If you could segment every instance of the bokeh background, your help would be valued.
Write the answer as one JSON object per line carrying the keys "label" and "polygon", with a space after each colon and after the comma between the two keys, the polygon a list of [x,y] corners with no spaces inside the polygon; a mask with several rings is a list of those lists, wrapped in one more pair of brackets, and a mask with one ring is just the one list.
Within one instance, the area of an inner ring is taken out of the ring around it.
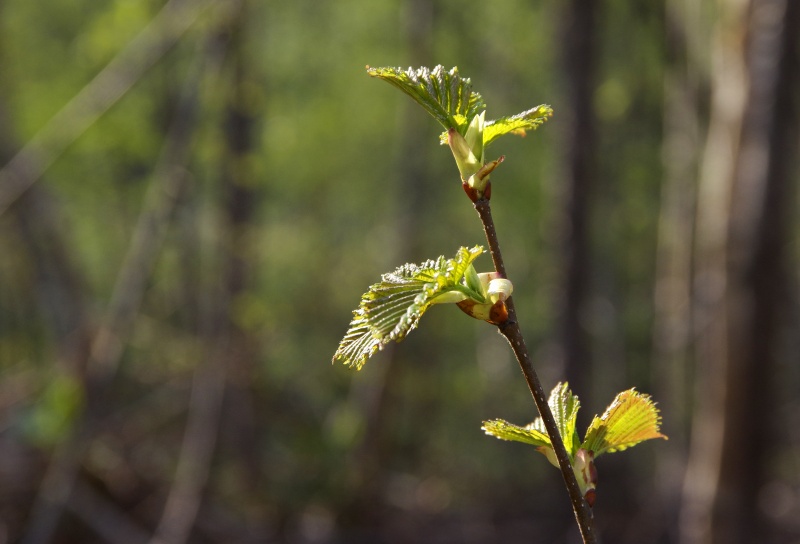
{"label": "bokeh background", "polygon": [[[556,112],[551,122],[524,138],[504,137],[488,150],[507,159],[493,176],[493,208],[522,326],[546,390],[567,379],[582,401],[580,429],[620,391],[632,387],[655,396],[668,438],[600,458],[596,529],[607,543],[800,543],[800,298],[797,182],[800,175],[800,3],[790,0],[537,1],[505,0],[258,1],[250,0],[3,0],[0,4],[0,543],[578,543],[579,537],[559,473],[531,448],[483,436],[481,421],[500,417],[523,425],[537,413],[509,348],[491,326],[468,319],[454,307],[433,307],[408,339],[378,354],[359,372],[329,362],[363,291],[384,272],[484,242],[480,222],[462,192],[449,149],[438,145],[439,125],[408,98],[365,72],[364,66],[457,66],[486,99],[489,119],[548,102]],[[476,268],[490,270],[488,256]]]}

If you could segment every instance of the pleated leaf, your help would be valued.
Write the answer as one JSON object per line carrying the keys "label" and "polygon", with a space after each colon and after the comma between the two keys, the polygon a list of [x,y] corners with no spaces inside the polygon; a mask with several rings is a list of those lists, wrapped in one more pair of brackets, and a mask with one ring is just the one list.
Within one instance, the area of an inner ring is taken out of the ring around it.
{"label": "pleated leaf", "polygon": [[[558,383],[551,392],[548,402],[571,460],[579,446],[576,430],[576,419],[580,404],[578,397],[571,392],[567,383]],[[484,422],[482,429],[487,433],[501,439],[523,442],[537,446],[553,447],[541,417],[525,427],[521,427],[502,420],[496,420]]]}
{"label": "pleated leaf", "polygon": [[521,442],[539,447],[551,447],[551,442],[549,437],[544,429],[537,429],[533,424],[523,427],[513,424],[501,419],[484,421],[482,428],[487,434],[503,440]]}
{"label": "pleated leaf", "polygon": [[362,295],[359,307],[355,310],[348,330],[333,357],[333,361],[341,360],[345,364],[360,369],[369,357],[392,341],[400,341],[416,327],[422,315],[439,296],[452,291],[460,291],[468,297],[482,299],[482,295],[473,291],[465,284],[464,277],[471,264],[483,251],[483,247],[477,246],[470,249],[461,247],[453,259],[438,258],[419,265],[405,264],[391,273],[382,275],[380,282],[371,286],[368,292]]}
{"label": "pleated leaf", "polygon": [[448,71],[441,64],[431,69],[424,67],[417,69],[410,68],[406,70],[396,67],[367,68],[367,72],[371,76],[380,78],[398,88],[417,102],[447,129],[454,128],[463,135],[472,118],[485,108],[484,100],[479,93],[472,91],[472,85],[469,78],[461,78],[456,67]]}
{"label": "pleated leaf", "polygon": [[[483,130],[483,143],[485,148],[499,137],[509,133],[524,137],[528,130],[534,130],[546,122],[553,115],[553,111],[551,107],[547,105],[539,105],[539,106],[512,116],[486,121]],[[443,132],[440,136],[440,144],[447,145],[448,141],[448,137],[447,132]]]}
{"label": "pleated leaf", "polygon": [[658,410],[649,395],[638,393],[634,388],[618,394],[602,416],[595,416],[587,431],[585,439],[581,447],[594,452],[595,458],[603,453],[620,451],[646,440],[661,438],[668,439],[659,430],[661,420]]}
{"label": "pleated leaf", "polygon": [[[579,446],[579,441],[576,429],[576,419],[580,404],[578,397],[572,393],[568,386],[567,382],[557,384],[551,392],[548,402],[550,408],[556,421],[558,428],[571,460]],[[544,427],[543,421],[539,418],[537,418],[541,426]]]}
{"label": "pleated leaf", "polygon": [[527,130],[534,130],[543,124],[553,115],[553,111],[551,107],[547,105],[539,105],[539,106],[509,117],[504,117],[486,122],[483,135],[484,145],[487,146],[499,137],[509,133],[513,133],[520,136],[525,136]]}

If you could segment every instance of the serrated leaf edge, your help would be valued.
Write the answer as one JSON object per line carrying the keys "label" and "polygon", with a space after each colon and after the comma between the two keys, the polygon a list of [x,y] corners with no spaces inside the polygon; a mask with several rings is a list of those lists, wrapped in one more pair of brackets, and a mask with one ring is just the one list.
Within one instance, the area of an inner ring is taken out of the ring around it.
{"label": "serrated leaf edge", "polygon": [[472,248],[460,247],[453,259],[446,259],[442,256],[434,260],[428,260],[420,265],[406,264],[389,273],[383,274],[380,282],[371,285],[368,291],[362,295],[359,307],[353,311],[353,318],[332,359],[334,363],[339,360],[349,366],[360,370],[369,358],[391,341],[399,342],[416,327],[423,313],[433,304],[436,297],[449,290],[457,290],[467,293],[471,292],[461,282],[473,261],[484,251],[481,245]]}

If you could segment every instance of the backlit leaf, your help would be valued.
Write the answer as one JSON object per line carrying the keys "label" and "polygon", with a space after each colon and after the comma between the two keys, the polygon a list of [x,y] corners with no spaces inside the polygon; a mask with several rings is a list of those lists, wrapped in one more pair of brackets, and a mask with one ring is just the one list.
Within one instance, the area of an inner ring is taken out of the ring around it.
{"label": "backlit leaf", "polygon": [[[504,117],[494,120],[489,120],[485,122],[483,133],[483,142],[485,147],[492,143],[499,137],[509,133],[524,137],[528,130],[534,130],[546,122],[553,115],[553,111],[551,107],[547,105],[539,105],[539,106],[512,116]],[[440,135],[440,144],[447,145],[448,141],[447,131]]]}
{"label": "backlit leaf", "polygon": [[[551,410],[571,460],[579,446],[576,430],[576,419],[580,404],[578,397],[571,392],[567,383],[559,383],[553,389],[548,400],[548,404]],[[500,420],[484,422],[483,429],[489,434],[505,440],[513,440],[539,446],[551,447],[551,442],[541,417],[537,417],[531,424],[524,427],[519,426]]]}
{"label": "backlit leaf", "polygon": [[523,427],[513,424],[501,419],[484,421],[482,428],[486,433],[500,439],[510,441],[516,441],[525,443],[540,447],[551,447],[551,443],[549,437],[545,431],[534,428],[533,424]]}
{"label": "backlit leaf", "polygon": [[484,100],[479,93],[472,91],[472,85],[469,78],[461,78],[456,67],[448,71],[440,64],[431,69],[424,67],[417,69],[409,68],[405,70],[395,67],[367,68],[368,74],[388,82],[408,95],[425,109],[447,129],[454,128],[463,135],[472,118],[485,108]]}
{"label": "backlit leaf", "polygon": [[543,124],[553,115],[553,111],[551,107],[547,105],[541,105],[531,109],[509,117],[502,117],[498,119],[487,121],[484,128],[484,145],[487,146],[500,136],[510,133],[524,136],[527,130],[534,130]]}
{"label": "backlit leaf", "polygon": [[576,419],[580,404],[578,397],[572,393],[566,382],[562,383],[558,383],[551,392],[548,402],[550,408],[556,421],[561,436],[570,457],[572,459],[579,446],[579,441],[576,430]]}
{"label": "backlit leaf", "polygon": [[595,416],[587,431],[585,439],[581,447],[594,452],[596,457],[606,452],[620,451],[646,440],[667,437],[659,432],[660,416],[655,404],[648,395],[630,389],[619,394],[609,406],[602,416]]}
{"label": "backlit leaf", "polygon": [[416,327],[422,315],[437,297],[453,291],[459,291],[465,294],[464,298],[470,297],[482,299],[482,295],[469,289],[464,281],[464,277],[471,264],[483,251],[483,247],[477,246],[470,249],[461,247],[453,259],[438,258],[419,265],[405,264],[391,273],[382,275],[380,282],[371,286],[368,292],[362,295],[360,305],[353,313],[353,319],[333,358],[333,362],[340,360],[346,364],[360,369],[369,357],[391,341],[400,341]]}

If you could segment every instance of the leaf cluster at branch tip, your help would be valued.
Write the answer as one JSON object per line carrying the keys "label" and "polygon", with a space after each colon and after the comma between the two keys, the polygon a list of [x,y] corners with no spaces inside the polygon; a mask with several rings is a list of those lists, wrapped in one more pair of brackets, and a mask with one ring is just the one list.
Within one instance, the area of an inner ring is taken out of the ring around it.
{"label": "leaf cluster at branch tip", "polygon": [[[576,429],[576,419],[580,403],[578,397],[569,390],[567,383],[559,383],[552,391],[548,402],[557,424],[571,461],[579,449],[591,451],[596,459],[600,454],[624,450],[643,441],[658,438],[668,438],[659,431],[661,420],[658,410],[649,395],[643,394],[632,389],[619,393],[601,416],[595,416],[586,432],[583,442],[579,440]],[[483,428],[486,433],[504,440],[518,441],[536,446],[543,453],[547,455],[552,446],[541,418],[537,418],[534,422],[526,426],[519,426],[500,419],[484,422]]]}
{"label": "leaf cluster at branch tip", "polygon": [[[447,130],[452,128],[464,136],[473,118],[487,107],[480,93],[473,91],[470,78],[461,77],[456,66],[447,71],[441,64],[431,69],[425,67],[404,69],[397,67],[385,67],[375,68],[367,66],[368,74],[386,81],[411,97],[427,111],[446,129],[440,137],[440,143],[447,145]],[[499,137],[509,133],[524,136],[526,131],[536,129],[553,116],[553,109],[547,105],[540,105],[515,115],[486,121],[483,139],[484,146],[489,145]]]}
{"label": "leaf cluster at branch tip", "polygon": [[447,71],[442,65],[438,65],[431,70],[427,67],[402,69],[394,67],[371,68],[367,66],[367,71],[370,76],[377,77],[393,85],[411,97],[435,118],[446,129],[455,128],[463,135],[471,119],[486,107],[481,94],[472,91],[471,79],[461,77],[456,66]]}
{"label": "leaf cluster at branch tip", "polygon": [[[593,461],[603,453],[623,450],[646,440],[667,437],[659,432],[660,417],[654,402],[646,395],[631,389],[618,394],[602,416],[595,416],[588,429],[583,442],[579,441],[575,427],[576,417],[580,404],[577,396],[570,391],[566,383],[560,383],[552,390],[548,403],[557,425],[582,495],[590,507],[594,504],[597,484],[597,470]],[[501,420],[485,421],[482,427],[486,433],[501,439],[521,442],[532,445],[556,467],[560,466],[550,439],[541,417],[524,427]]]}

